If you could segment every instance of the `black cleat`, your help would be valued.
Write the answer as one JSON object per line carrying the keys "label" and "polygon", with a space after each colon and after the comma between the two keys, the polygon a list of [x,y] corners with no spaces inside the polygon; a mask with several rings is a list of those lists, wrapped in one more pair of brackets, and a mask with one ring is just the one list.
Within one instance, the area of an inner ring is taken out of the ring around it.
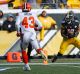
{"label": "black cleat", "polygon": [[52,63],[56,61],[57,60],[57,56],[55,56],[57,55],[53,56],[52,61]]}

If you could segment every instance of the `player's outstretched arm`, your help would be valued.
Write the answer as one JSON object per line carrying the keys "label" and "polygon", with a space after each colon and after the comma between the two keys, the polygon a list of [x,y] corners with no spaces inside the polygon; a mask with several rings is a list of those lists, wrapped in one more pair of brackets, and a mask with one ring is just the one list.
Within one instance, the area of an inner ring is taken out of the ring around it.
{"label": "player's outstretched arm", "polygon": [[20,16],[17,16],[16,23],[17,35],[19,38],[20,34]]}

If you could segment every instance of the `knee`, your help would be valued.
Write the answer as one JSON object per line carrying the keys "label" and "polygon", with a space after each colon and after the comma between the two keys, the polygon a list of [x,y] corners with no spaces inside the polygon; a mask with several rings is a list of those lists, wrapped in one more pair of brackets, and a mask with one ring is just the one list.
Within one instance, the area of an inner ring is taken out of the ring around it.
{"label": "knee", "polygon": [[36,50],[38,54],[39,53],[40,55],[40,53],[42,49],[43,48],[40,48]]}

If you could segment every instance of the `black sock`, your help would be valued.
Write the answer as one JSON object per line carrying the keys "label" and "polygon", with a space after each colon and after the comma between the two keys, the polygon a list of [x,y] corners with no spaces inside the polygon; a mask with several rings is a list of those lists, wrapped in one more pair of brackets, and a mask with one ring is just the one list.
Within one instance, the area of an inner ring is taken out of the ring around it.
{"label": "black sock", "polygon": [[59,52],[57,55],[57,58],[61,58],[62,56],[61,52],[60,54]]}

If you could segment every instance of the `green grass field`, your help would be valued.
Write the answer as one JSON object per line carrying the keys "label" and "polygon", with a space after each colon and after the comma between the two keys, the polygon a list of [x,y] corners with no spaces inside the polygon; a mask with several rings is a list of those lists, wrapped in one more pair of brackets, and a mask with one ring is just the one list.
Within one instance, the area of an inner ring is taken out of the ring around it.
{"label": "green grass field", "polygon": [[80,59],[59,59],[54,63],[49,62],[49,64],[48,65],[44,65],[42,62],[41,64],[42,60],[37,60],[33,59],[35,60],[31,60],[30,65],[32,70],[30,71],[23,71],[23,63],[7,63],[3,62],[5,63],[0,63],[0,74],[80,74]]}

